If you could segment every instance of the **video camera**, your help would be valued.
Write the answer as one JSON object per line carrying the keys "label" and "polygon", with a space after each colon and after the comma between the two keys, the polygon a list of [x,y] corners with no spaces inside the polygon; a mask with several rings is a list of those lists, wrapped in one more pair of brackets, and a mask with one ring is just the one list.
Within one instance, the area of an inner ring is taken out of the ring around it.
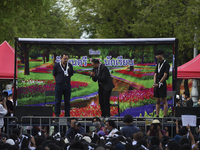
{"label": "video camera", "polygon": [[75,121],[74,124],[74,126],[81,127],[81,123],[80,123],[77,121]]}
{"label": "video camera", "polygon": [[157,126],[159,126],[157,124],[153,124],[155,130],[157,130]]}
{"label": "video camera", "polygon": [[95,122],[92,124],[96,127],[94,128],[98,128],[100,124],[98,123],[100,122]]}

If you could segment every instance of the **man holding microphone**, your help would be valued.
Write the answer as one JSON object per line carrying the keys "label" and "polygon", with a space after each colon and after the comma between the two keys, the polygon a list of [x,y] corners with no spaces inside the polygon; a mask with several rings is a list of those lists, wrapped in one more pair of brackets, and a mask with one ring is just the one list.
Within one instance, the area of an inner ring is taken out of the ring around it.
{"label": "man holding microphone", "polygon": [[98,92],[99,98],[99,103],[101,108],[102,114],[101,116],[106,118],[109,117],[110,117],[110,98],[111,92],[114,87],[114,85],[111,78],[109,70],[105,65],[101,64],[100,63],[98,59],[93,59],[91,63],[93,68],[93,72],[89,72],[90,77],[92,77],[92,79],[94,82],[98,81],[99,88]]}

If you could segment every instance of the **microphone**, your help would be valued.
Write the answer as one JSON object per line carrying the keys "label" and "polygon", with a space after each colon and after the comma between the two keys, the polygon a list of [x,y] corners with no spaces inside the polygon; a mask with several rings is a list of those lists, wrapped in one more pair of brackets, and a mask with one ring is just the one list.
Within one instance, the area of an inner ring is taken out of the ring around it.
{"label": "microphone", "polygon": [[[94,68],[93,67],[92,72],[94,72]],[[89,73],[91,79],[91,77],[92,77]]]}

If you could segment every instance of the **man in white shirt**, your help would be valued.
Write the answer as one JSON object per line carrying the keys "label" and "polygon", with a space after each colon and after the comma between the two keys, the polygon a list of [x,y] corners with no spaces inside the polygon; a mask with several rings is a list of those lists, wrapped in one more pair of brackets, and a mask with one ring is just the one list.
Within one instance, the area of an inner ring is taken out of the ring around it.
{"label": "man in white shirt", "polygon": [[6,98],[3,98],[2,100],[2,96],[0,93],[0,131],[1,133],[1,129],[4,125],[4,121],[3,117],[7,114],[7,109],[6,102]]}
{"label": "man in white shirt", "polygon": [[112,120],[107,120],[105,124],[105,130],[106,128],[108,133],[107,137],[113,137],[113,133],[114,134],[119,130],[115,128],[117,127],[116,126],[114,121]]}

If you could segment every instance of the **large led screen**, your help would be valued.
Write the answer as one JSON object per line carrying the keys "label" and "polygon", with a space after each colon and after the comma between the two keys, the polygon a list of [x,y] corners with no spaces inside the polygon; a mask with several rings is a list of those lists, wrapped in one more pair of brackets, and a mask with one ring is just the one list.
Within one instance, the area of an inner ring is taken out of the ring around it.
{"label": "large led screen", "polygon": [[[29,51],[29,63],[27,67],[29,68],[29,72],[26,76],[23,51],[21,55],[19,52],[17,60],[18,62],[18,98],[17,102],[19,106],[29,105],[34,106],[44,106],[46,101],[46,105],[54,105],[55,96],[49,96],[45,97],[45,91],[55,91],[55,82],[52,73],[54,64],[60,62],[60,53],[68,53],[70,57],[69,62],[73,65],[74,73],[71,79],[71,85],[72,89],[71,98],[71,116],[91,116],[100,116],[101,114],[100,106],[98,100],[98,82],[93,82],[88,73],[88,72],[92,70],[91,61],[94,58],[99,59],[100,62],[108,67],[115,87],[112,91],[119,91],[120,113],[120,117],[129,114],[136,116],[153,116],[153,110],[156,100],[153,96],[153,92],[154,90],[152,86],[154,82],[153,79],[157,61],[154,55],[155,50],[160,49],[164,49],[164,58],[170,63],[170,75],[167,84],[168,91],[172,91],[173,67],[174,66],[173,61],[174,56],[173,51],[173,45],[63,45],[65,46],[57,45],[33,45]],[[111,115],[116,116],[118,112],[117,107],[111,107]],[[110,103],[117,103],[117,97],[110,97]],[[168,97],[168,104],[173,104],[172,97]],[[61,116],[64,116],[64,106],[61,106],[62,108]],[[172,111],[170,107],[168,113]]]}

